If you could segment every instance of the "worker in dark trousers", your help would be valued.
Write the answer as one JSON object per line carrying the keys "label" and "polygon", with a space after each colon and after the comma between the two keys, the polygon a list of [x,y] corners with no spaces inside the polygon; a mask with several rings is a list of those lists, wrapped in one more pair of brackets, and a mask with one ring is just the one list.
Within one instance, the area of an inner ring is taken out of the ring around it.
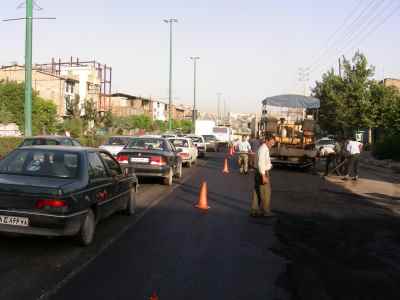
{"label": "worker in dark trousers", "polygon": [[252,195],[252,202],[250,212],[250,216],[254,217],[258,216],[262,216],[266,217],[273,216],[271,209],[271,190],[270,171],[272,167],[270,156],[270,150],[275,143],[275,138],[271,135],[267,135],[264,140],[262,144],[259,148],[257,152],[256,159],[256,165],[255,178],[254,189]]}

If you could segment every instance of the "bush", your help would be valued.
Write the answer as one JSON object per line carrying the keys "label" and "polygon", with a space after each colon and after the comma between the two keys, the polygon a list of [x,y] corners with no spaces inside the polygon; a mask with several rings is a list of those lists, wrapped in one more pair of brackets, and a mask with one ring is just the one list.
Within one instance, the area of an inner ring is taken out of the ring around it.
{"label": "bush", "polygon": [[383,138],[374,145],[373,153],[376,158],[381,159],[391,159],[395,160],[400,161],[400,135],[398,134],[393,134],[387,136]]}
{"label": "bush", "polygon": [[107,138],[107,136],[97,136],[89,135],[87,136],[86,136],[78,138],[79,142],[84,146],[93,147],[98,147],[106,142]]}
{"label": "bush", "polygon": [[22,143],[23,139],[22,137],[0,137],[0,157],[4,156],[5,155],[13,150],[21,143]]}

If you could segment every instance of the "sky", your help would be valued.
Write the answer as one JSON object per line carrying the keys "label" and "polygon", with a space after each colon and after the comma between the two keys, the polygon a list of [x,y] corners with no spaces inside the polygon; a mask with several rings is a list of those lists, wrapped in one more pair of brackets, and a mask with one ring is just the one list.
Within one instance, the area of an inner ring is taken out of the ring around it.
{"label": "sky", "polygon": [[[180,21],[174,25],[173,44],[173,99],[175,103],[191,104],[193,100],[193,63],[190,56],[199,56],[197,78],[197,94],[198,108],[203,111],[217,112],[217,92],[229,111],[239,113],[261,112],[261,101],[268,96],[290,93],[303,93],[304,83],[299,81],[299,68],[311,67],[306,84],[308,90],[331,66],[338,70],[338,56],[351,57],[357,49],[366,55],[370,63],[376,67],[376,79],[385,77],[400,78],[400,40],[397,36],[400,27],[399,0],[279,0],[145,0],[67,0],[35,0],[44,9],[34,12],[36,17],[56,17],[56,20],[35,20],[34,25],[34,37],[33,58],[34,63],[50,62],[52,57],[68,60],[71,56],[86,60],[94,59],[113,67],[113,91],[168,101],[169,57],[169,26],[162,21],[166,18],[176,18]],[[13,62],[24,63],[24,21],[0,22],[0,65],[8,65]],[[23,0],[1,0],[0,19],[23,17],[25,13],[24,8],[16,9]]]}

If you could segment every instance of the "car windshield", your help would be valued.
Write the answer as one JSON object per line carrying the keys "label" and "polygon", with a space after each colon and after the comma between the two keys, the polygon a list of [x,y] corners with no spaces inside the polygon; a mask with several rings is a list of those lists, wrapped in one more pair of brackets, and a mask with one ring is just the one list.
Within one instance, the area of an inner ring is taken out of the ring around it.
{"label": "car windshield", "polygon": [[203,135],[203,136],[206,142],[207,140],[207,142],[210,141],[216,141],[216,137],[213,135]]}
{"label": "car windshield", "polygon": [[176,147],[183,147],[185,148],[189,147],[189,144],[187,140],[185,139],[170,139],[171,143]]}
{"label": "car windshield", "polygon": [[199,137],[190,137],[191,140],[196,143],[202,143],[203,142],[201,138]]}
{"label": "car windshield", "polygon": [[141,149],[148,150],[164,150],[164,141],[163,139],[151,138],[134,138],[136,139],[132,139],[130,143],[128,144],[127,148]]}
{"label": "car windshield", "polygon": [[109,138],[106,144],[107,145],[127,145],[131,139],[128,137],[112,137],[110,138]]}
{"label": "car windshield", "polygon": [[76,178],[79,171],[79,154],[56,150],[28,149],[20,149],[22,150],[17,150],[11,153],[4,159],[0,161],[0,173],[5,174],[24,175],[31,176],[65,178]]}
{"label": "car windshield", "polygon": [[330,145],[334,144],[334,141],[332,140],[321,140],[316,144],[323,145]]}
{"label": "car windshield", "polygon": [[30,139],[25,139],[22,144],[21,146],[28,146],[49,145],[57,145],[60,143],[55,140],[51,139],[39,138],[32,138]]}

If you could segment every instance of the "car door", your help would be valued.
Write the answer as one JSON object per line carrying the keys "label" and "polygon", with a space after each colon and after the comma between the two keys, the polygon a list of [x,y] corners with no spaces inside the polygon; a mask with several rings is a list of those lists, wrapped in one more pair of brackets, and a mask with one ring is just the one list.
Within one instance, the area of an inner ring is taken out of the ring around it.
{"label": "car door", "polygon": [[112,206],[114,212],[124,207],[126,203],[126,197],[129,191],[129,182],[123,174],[122,170],[118,162],[109,154],[104,151],[99,152],[102,159],[107,168],[108,173],[112,177],[113,183],[112,187],[113,191],[113,195]]}
{"label": "car door", "polygon": [[89,197],[97,203],[98,211],[98,218],[104,218],[110,215],[113,211],[112,201],[109,200],[113,198],[113,188],[112,186],[113,182],[112,178],[108,173],[105,165],[97,152],[93,151],[94,152],[88,152],[89,182],[89,187],[90,193]]}

